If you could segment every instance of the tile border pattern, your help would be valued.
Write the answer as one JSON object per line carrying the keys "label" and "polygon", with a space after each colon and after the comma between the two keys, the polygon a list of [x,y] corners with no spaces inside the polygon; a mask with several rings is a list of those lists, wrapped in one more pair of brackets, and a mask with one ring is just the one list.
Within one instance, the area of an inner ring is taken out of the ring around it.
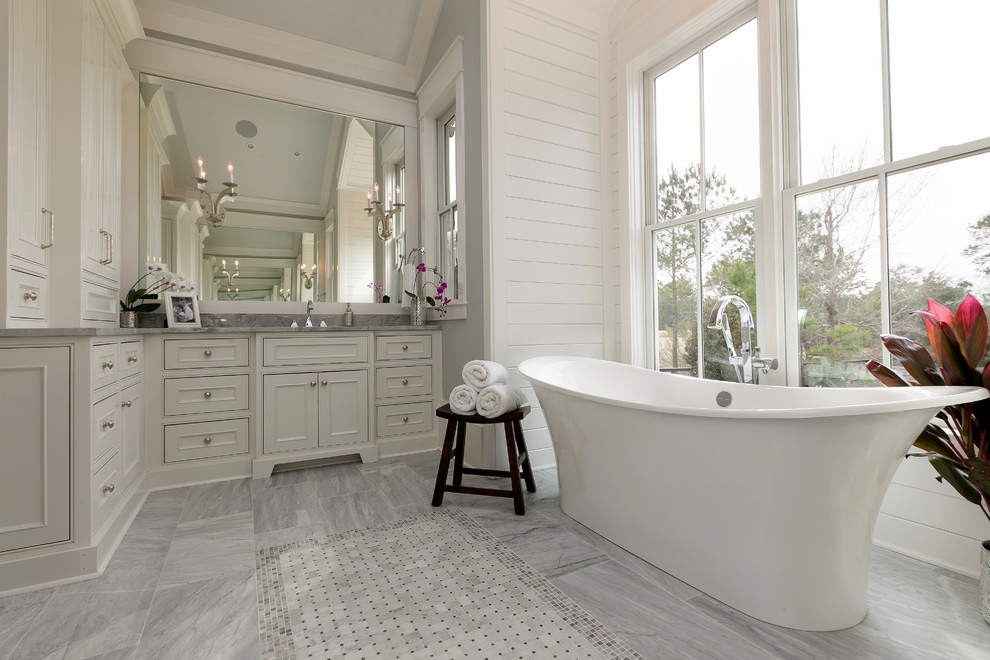
{"label": "tile border pattern", "polygon": [[[266,660],[289,660],[295,657],[290,600],[296,605],[289,576],[283,575],[283,555],[290,556],[293,552],[326,550],[334,545],[357,539],[414,531],[408,528],[427,523],[439,524],[464,536],[472,556],[463,556],[457,560],[466,565],[480,561],[493,563],[524,590],[528,599],[541,604],[546,614],[565,632],[565,626],[581,639],[602,657],[610,659],[641,658],[639,654],[560,590],[548,579],[537,571],[466,514],[455,507],[450,507],[421,516],[365,528],[258,550],[256,566],[258,582],[259,629],[262,657]],[[345,552],[337,555],[337,559],[345,559]]]}

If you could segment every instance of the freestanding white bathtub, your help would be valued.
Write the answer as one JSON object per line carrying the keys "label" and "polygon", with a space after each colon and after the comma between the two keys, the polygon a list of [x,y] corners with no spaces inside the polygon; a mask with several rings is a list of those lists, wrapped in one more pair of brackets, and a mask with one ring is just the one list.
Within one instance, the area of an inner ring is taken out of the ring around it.
{"label": "freestanding white bathtub", "polygon": [[[986,388],[930,387],[835,389],[756,386],[705,380],[662,373],[609,361],[569,357],[540,357],[520,363],[519,372],[533,384],[552,436],[560,484],[560,506],[566,514],[627,550],[741,612],[776,625],[805,630],[835,630],[853,626],[865,618],[871,535],[881,502],[898,463],[926,423],[942,406],[987,398]],[[715,402],[724,392],[732,396],[726,408]]]}

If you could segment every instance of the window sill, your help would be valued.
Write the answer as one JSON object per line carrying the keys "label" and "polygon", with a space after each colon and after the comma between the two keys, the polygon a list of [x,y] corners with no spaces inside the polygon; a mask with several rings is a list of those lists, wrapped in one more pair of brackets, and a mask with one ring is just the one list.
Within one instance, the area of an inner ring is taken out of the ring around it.
{"label": "window sill", "polygon": [[467,311],[468,305],[466,301],[464,302],[455,302],[449,303],[446,307],[446,313],[442,316],[432,309],[428,309],[428,317],[430,321],[462,320],[467,318]]}

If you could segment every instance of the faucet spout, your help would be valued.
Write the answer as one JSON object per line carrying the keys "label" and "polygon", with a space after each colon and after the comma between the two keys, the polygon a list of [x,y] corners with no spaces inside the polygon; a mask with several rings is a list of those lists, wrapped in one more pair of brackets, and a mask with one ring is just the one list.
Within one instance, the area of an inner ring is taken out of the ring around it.
{"label": "faucet spout", "polygon": [[[729,355],[729,362],[734,368],[738,381],[742,383],[753,382],[751,365],[754,327],[752,313],[747,303],[740,296],[729,294],[718,299],[710,317],[708,329],[721,330]],[[727,310],[730,305],[734,306],[739,313],[741,334],[739,352],[735,347],[727,314]]]}

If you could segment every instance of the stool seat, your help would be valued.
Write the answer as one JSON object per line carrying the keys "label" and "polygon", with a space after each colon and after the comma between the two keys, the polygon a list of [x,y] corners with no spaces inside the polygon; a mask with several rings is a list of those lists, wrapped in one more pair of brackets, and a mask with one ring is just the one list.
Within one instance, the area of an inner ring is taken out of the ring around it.
{"label": "stool seat", "polygon": [[[499,416],[490,418],[475,414],[461,414],[453,411],[448,403],[435,410],[438,417],[448,420],[432,504],[439,507],[442,503],[444,491],[513,498],[515,514],[524,515],[525,509],[520,472],[529,492],[537,492],[520,420],[530,412],[530,405],[525,405]],[[463,460],[467,423],[478,424],[504,424],[509,470],[494,470],[463,467]],[[512,485],[511,490],[505,490],[465,486],[461,485],[463,474],[509,477]],[[451,458],[455,461],[452,485],[446,483]]]}

